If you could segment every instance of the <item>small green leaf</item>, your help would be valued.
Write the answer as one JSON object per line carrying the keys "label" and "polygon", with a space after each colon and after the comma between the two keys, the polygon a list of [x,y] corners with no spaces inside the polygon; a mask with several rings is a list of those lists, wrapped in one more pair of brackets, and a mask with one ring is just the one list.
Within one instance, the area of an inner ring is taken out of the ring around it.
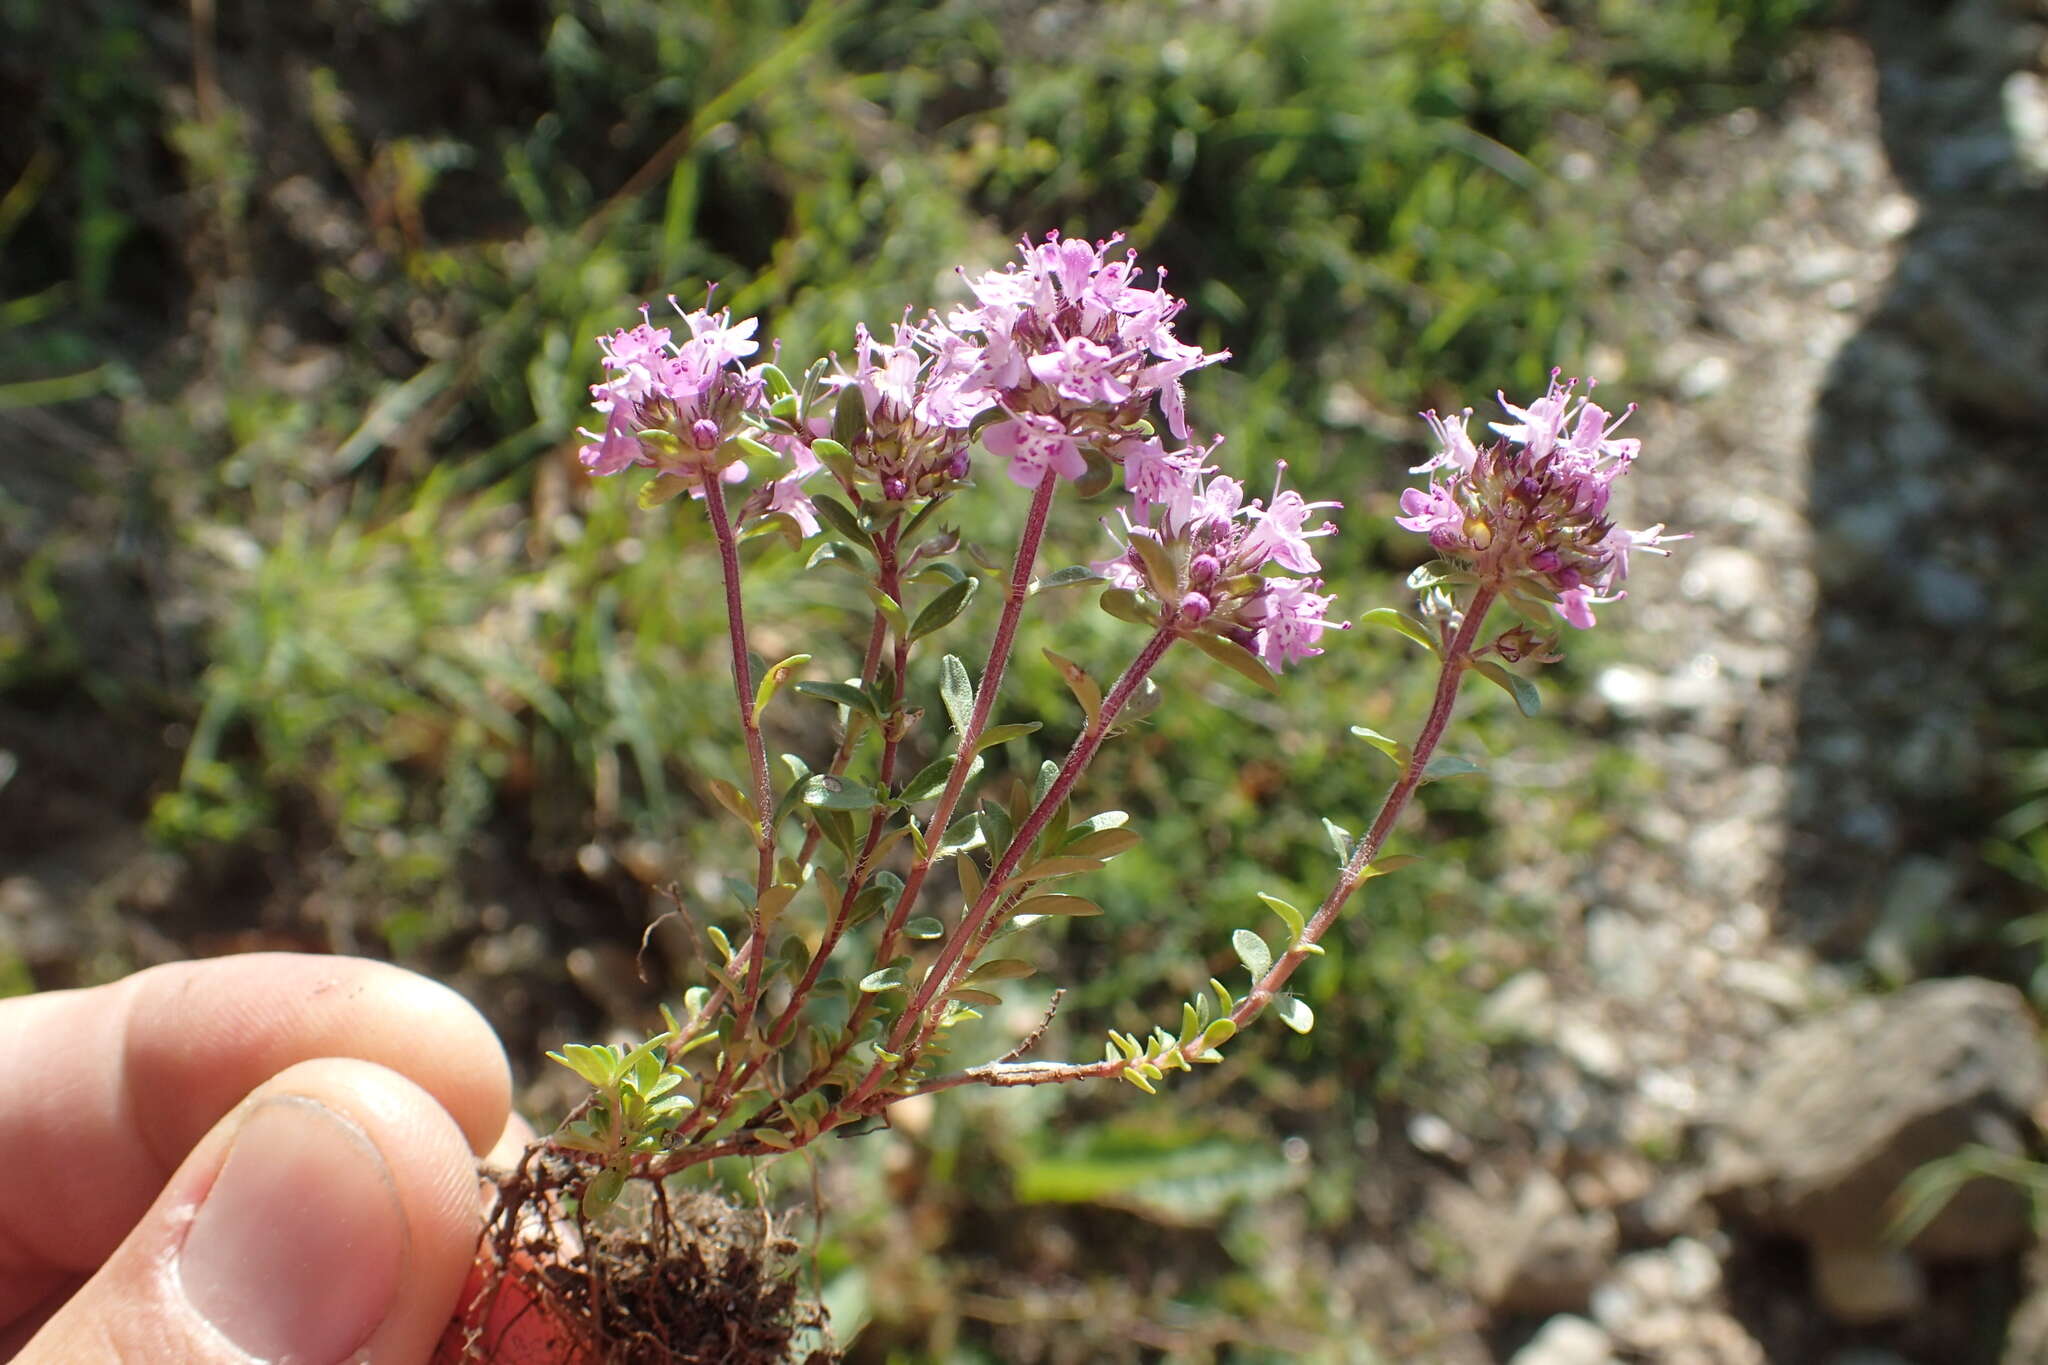
{"label": "small green leaf", "polygon": [[800,681],[793,686],[795,693],[828,701],[879,720],[873,700],[855,682]]}
{"label": "small green leaf", "polygon": [[934,940],[942,938],[945,933],[945,925],[936,916],[920,916],[912,919],[904,926],[904,931],[908,937],[917,940]]}
{"label": "small green leaf", "polygon": [[925,637],[949,624],[960,614],[978,587],[979,580],[969,577],[964,577],[938,594],[919,612],[909,629],[908,638],[914,641]]}
{"label": "small green leaf", "polygon": [[894,631],[899,639],[908,638],[909,627],[907,615],[897,600],[870,581],[862,584],[866,595]]}
{"label": "small green leaf", "polygon": [[811,654],[796,654],[782,660],[766,670],[756,690],[751,716],[752,724],[758,728],[763,713],[770,702],[795,670],[811,659]]}
{"label": "small green leaf", "polygon": [[566,1067],[595,1087],[603,1088],[613,1084],[618,1074],[619,1054],[607,1047],[578,1044],[566,1044],[561,1052],[550,1051],[546,1054],[549,1058]]}
{"label": "small green leaf", "polygon": [[806,570],[823,565],[840,568],[858,575],[865,575],[865,565],[854,547],[843,542],[827,540],[820,543],[812,552],[806,562]]}
{"label": "small green leaf", "polygon": [[1324,817],[1322,823],[1332,848],[1340,862],[1347,860],[1352,849],[1352,837],[1348,830]]}
{"label": "small green leaf", "polygon": [[692,481],[681,477],[658,475],[640,488],[637,498],[637,505],[643,510],[650,510],[662,506],[688,491]]}
{"label": "small green leaf", "polygon": [[1259,935],[1248,929],[1240,929],[1233,932],[1232,941],[1237,954],[1255,981],[1262,979],[1271,968],[1272,958],[1269,948]]}
{"label": "small green leaf", "polygon": [[1233,641],[1209,633],[1197,633],[1186,637],[1201,651],[1268,693],[1276,694],[1280,691],[1277,679],[1272,671],[1251,652]]}
{"label": "small green leaf", "polygon": [[902,969],[892,967],[869,973],[858,982],[858,990],[865,994],[877,994],[901,988],[904,983]]}
{"label": "small green leaf", "polygon": [[1178,572],[1167,549],[1152,535],[1133,530],[1129,538],[1130,548],[1136,552],[1145,570],[1154,596],[1162,600],[1176,600],[1178,585]]}
{"label": "small green leaf", "polygon": [[956,731],[964,733],[971,721],[976,699],[974,685],[965,665],[957,656],[949,654],[942,657],[940,690],[943,703]]}
{"label": "small green leaf", "polygon": [[1205,1050],[1213,1049],[1230,1040],[1236,1033],[1237,1027],[1233,1020],[1227,1017],[1219,1017],[1207,1025],[1202,1034],[1201,1041]]}
{"label": "small green leaf", "polygon": [[1355,725],[1350,728],[1350,733],[1385,754],[1404,770],[1409,764],[1410,754],[1406,745],[1390,737],[1364,726]]}
{"label": "small green leaf", "polygon": [[952,856],[986,845],[986,833],[981,821],[981,812],[972,812],[949,825],[945,838],[936,851],[934,857]]}
{"label": "small green leaf", "polygon": [[869,429],[868,419],[863,391],[856,385],[849,384],[840,389],[835,406],[831,434],[833,439],[848,449],[858,445]]}
{"label": "small green leaf", "polygon": [[717,926],[710,926],[707,930],[707,934],[719,952],[723,961],[728,964],[732,962],[735,955],[735,951],[729,939],[722,929]]}
{"label": "small green leaf", "polygon": [[980,963],[963,979],[963,984],[976,985],[985,985],[990,982],[1020,979],[1033,975],[1038,970],[1036,966],[1022,959],[1004,958]]}
{"label": "small green leaf", "polygon": [[1290,943],[1300,939],[1304,930],[1304,920],[1300,911],[1283,899],[1264,893],[1258,893],[1258,898],[1281,919],[1288,929]]}
{"label": "small green leaf", "polygon": [[772,926],[800,889],[796,883],[777,883],[762,894],[755,909],[760,929],[763,933]]}
{"label": "small green leaf", "polygon": [[1101,865],[1100,860],[1091,857],[1055,856],[1033,862],[1011,876],[1006,885],[1020,884],[1029,882],[1076,875],[1098,869]]}
{"label": "small green leaf", "polygon": [[1462,758],[1446,754],[1437,754],[1430,759],[1423,772],[1421,781],[1429,782],[1466,775],[1477,774],[1483,771],[1480,766]]}
{"label": "small green leaf", "polygon": [[[1028,806],[1034,808],[1048,796],[1060,773],[1060,764],[1050,759],[1042,761],[1035,779]],[[1018,823],[1023,823],[1026,817],[1026,812],[1020,809],[1015,812]]]}
{"label": "small green leaf", "polygon": [[745,432],[741,432],[733,438],[733,443],[739,446],[746,456],[756,461],[778,462],[783,458],[778,451]]}
{"label": "small green leaf", "polygon": [[853,485],[858,474],[849,450],[837,441],[826,438],[813,438],[810,447],[811,451],[826,468],[844,485]]}
{"label": "small green leaf", "polygon": [[[948,779],[956,759],[954,755],[946,755],[930,763],[905,782],[899,793],[899,799],[907,803],[915,803],[930,799],[940,794]],[[975,766],[970,768],[970,778],[980,763],[977,759]]]}
{"label": "small green leaf", "polygon": [[1071,826],[1067,835],[1068,840],[1076,839],[1093,832],[1125,827],[1129,820],[1128,814],[1120,810],[1110,810],[1099,813]]}
{"label": "small green leaf", "polygon": [[1110,588],[1100,595],[1099,604],[1105,612],[1119,620],[1146,626],[1156,626],[1156,617],[1146,609],[1144,602],[1135,592],[1124,588]]}
{"label": "small green leaf", "polygon": [[628,1175],[627,1167],[607,1166],[589,1181],[579,1202],[579,1210],[585,1218],[599,1218],[611,1208],[622,1194]]}
{"label": "small green leaf", "polygon": [[763,1127],[757,1127],[745,1131],[744,1136],[774,1150],[786,1152],[794,1149],[794,1143],[788,1136],[778,1131]]}
{"label": "small green leaf", "polygon": [[1089,566],[1079,565],[1060,569],[1036,582],[1034,591],[1052,590],[1101,580],[1103,575]]}
{"label": "small green leaf", "polygon": [[766,395],[772,400],[795,395],[796,390],[784,372],[771,362],[757,367],[757,373],[764,383]]}
{"label": "small green leaf", "polygon": [[751,829],[758,831],[760,823],[760,815],[752,800],[732,782],[718,778],[707,778],[707,785],[720,805],[738,818]]}
{"label": "small green leaf", "polygon": [[1298,1034],[1306,1035],[1313,1029],[1314,1015],[1312,1009],[1298,997],[1290,994],[1282,994],[1275,999],[1275,1011],[1283,1023]]}
{"label": "small green leaf", "polygon": [[975,751],[977,755],[1009,741],[1035,732],[1042,728],[1041,722],[1018,722],[989,727],[979,737],[975,745]]}
{"label": "small green leaf", "polygon": [[1105,861],[1139,844],[1143,838],[1136,831],[1126,828],[1107,828],[1086,833],[1070,840],[1058,850],[1062,855],[1097,859]]}
{"label": "small green leaf", "polygon": [[1085,898],[1067,894],[1049,893],[1026,899],[1017,906],[1016,918],[1021,919],[1026,915],[1084,917],[1100,915],[1103,911],[1101,906]]}
{"label": "small green leaf", "polygon": [[948,998],[970,1004],[976,1004],[993,1006],[1003,1004],[1002,997],[992,992],[963,984],[950,992]]}
{"label": "small green leaf", "polygon": [[836,498],[826,494],[817,494],[812,497],[812,503],[820,519],[854,544],[873,553],[874,545],[872,537],[859,523],[852,510]]}
{"label": "small green leaf", "polygon": [[1084,711],[1089,722],[1093,723],[1102,706],[1103,696],[1100,688],[1085,670],[1071,660],[1049,649],[1043,649],[1042,654],[1055,668]]}
{"label": "small green leaf", "polygon": [[1088,446],[1083,452],[1085,466],[1082,475],[1074,481],[1075,493],[1082,498],[1092,498],[1106,490],[1114,480],[1117,467],[1096,446]]}
{"label": "small green leaf", "polygon": [[1403,854],[1383,855],[1372,862],[1362,875],[1361,881],[1384,875],[1420,861],[1419,854]]}
{"label": "small green leaf", "polygon": [[1514,701],[1519,711],[1526,717],[1536,717],[1540,708],[1540,696],[1534,683],[1491,660],[1482,660],[1473,664],[1474,669],[1504,690]]}
{"label": "small green leaf", "polygon": [[866,811],[876,804],[876,794],[865,785],[853,780],[828,774],[816,774],[805,780],[799,791],[799,798],[806,806],[841,811]]}

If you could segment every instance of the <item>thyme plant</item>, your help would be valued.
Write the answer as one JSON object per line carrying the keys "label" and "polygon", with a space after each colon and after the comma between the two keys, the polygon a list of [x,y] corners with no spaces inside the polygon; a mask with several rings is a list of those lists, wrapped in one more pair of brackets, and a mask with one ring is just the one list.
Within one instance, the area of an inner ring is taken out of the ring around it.
{"label": "thyme plant", "polygon": [[[647,469],[640,505],[698,505],[720,557],[736,724],[748,767],[711,787],[752,848],[747,875],[728,879],[735,910],[694,915],[716,956],[662,1033],[631,1049],[571,1046],[554,1055],[595,1089],[544,1146],[575,1161],[586,1214],[614,1201],[625,1185],[722,1157],[780,1153],[873,1122],[900,1099],[941,1090],[1121,1080],[1149,1093],[1173,1071],[1219,1061],[1229,1039],[1268,1010],[1304,1034],[1314,1016],[1286,987],[1366,881],[1393,869],[1383,842],[1421,785],[1469,767],[1438,752],[1464,679],[1476,673],[1533,712],[1537,693],[1521,671],[1556,660],[1559,626],[1592,627],[1595,606],[1620,598],[1630,555],[1678,537],[1613,524],[1608,493],[1639,451],[1614,414],[1554,375],[1548,391],[1473,438],[1469,413],[1425,415],[1438,449],[1401,500],[1400,526],[1426,536],[1441,557],[1410,576],[1414,608],[1365,610],[1356,623],[1396,631],[1428,654],[1439,676],[1430,709],[1410,741],[1357,729],[1399,769],[1370,827],[1355,839],[1332,824],[1342,868],[1312,910],[1263,895],[1279,929],[1233,933],[1245,981],[1217,981],[1146,1035],[1110,1031],[1099,1061],[1023,1060],[1043,1025],[1000,1058],[957,1061],[954,1031],[1035,968],[1014,934],[1048,917],[1099,914],[1081,880],[1139,841],[1122,811],[1097,809],[1082,780],[1101,747],[1158,700],[1150,676],[1172,650],[1195,648],[1264,690],[1320,653],[1333,622],[1313,542],[1337,529],[1321,515],[1338,507],[1280,487],[1258,497],[1218,463],[1221,437],[1191,438],[1182,379],[1227,359],[1174,335],[1182,303],[1127,250],[1051,235],[1004,269],[966,278],[971,303],[893,325],[888,340],[857,328],[850,363],[757,364],[756,322],[674,304],[682,326],[641,323],[600,340],[607,377],[592,390],[602,422],[580,457],[595,476]],[[1044,649],[1086,718],[1067,756],[1002,792],[979,783],[987,753],[1038,726],[1002,721],[1001,697],[1031,606],[1043,593],[1084,588],[1132,631],[1129,663],[1105,685],[1071,660]],[[747,539],[773,535],[806,552],[808,567],[850,572],[863,588],[865,644],[857,677],[810,677],[808,654],[757,664],[743,559]],[[957,492],[996,471],[1029,503],[1007,564],[983,561],[945,516]],[[1040,551],[1050,518],[1121,484],[1108,553],[1100,563],[1044,570]],[[770,707],[811,703],[834,708],[836,744],[821,764],[768,750],[761,724]],[[943,633],[986,582],[1003,596],[986,650],[933,654]],[[915,701],[934,681],[942,707],[928,716]]]}

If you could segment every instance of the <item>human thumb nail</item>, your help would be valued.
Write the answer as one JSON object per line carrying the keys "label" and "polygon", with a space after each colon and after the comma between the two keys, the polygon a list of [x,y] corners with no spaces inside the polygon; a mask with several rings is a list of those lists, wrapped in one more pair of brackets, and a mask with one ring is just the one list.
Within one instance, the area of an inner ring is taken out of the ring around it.
{"label": "human thumb nail", "polygon": [[233,1345],[259,1359],[318,1365],[343,1360],[362,1345],[393,1308],[407,1251],[406,1223],[395,1182],[382,1154],[361,1127],[311,1097],[278,1093],[255,1104],[241,1121],[218,1176],[197,1210],[177,1258],[175,1273],[189,1304]]}

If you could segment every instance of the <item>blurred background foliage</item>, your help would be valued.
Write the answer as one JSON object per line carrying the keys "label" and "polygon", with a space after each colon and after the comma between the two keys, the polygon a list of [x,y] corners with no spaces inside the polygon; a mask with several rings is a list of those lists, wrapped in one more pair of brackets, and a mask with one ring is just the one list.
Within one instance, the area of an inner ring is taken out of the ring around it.
{"label": "blurred background foliage", "polygon": [[[1348,611],[1392,602],[1422,548],[1385,525],[1422,433],[1410,413],[1539,387],[1553,363],[1620,380],[1634,346],[1605,266],[1647,148],[1675,126],[1763,99],[1813,0],[1213,0],[1204,3],[318,0],[287,7],[0,1],[0,696],[8,744],[69,784],[32,792],[0,746],[8,857],[52,856],[109,832],[142,831],[159,878],[145,935],[123,927],[119,892],[74,953],[0,963],[8,990],[100,979],[165,954],[277,943],[392,955],[468,989],[504,1031],[525,1076],[544,1045],[644,1025],[702,949],[671,921],[638,979],[631,956],[670,883],[703,905],[730,857],[702,779],[736,768],[703,535],[691,516],[633,511],[628,487],[589,484],[573,460],[600,333],[669,291],[750,312],[798,358],[849,345],[851,325],[961,297],[953,265],[995,265],[1021,233],[1121,231],[1193,301],[1182,332],[1238,357],[1194,386],[1195,425],[1228,432],[1227,465],[1286,458],[1294,485],[1347,503],[1343,538],[1318,549]],[[1482,1127],[1485,1050],[1473,1007],[1551,910],[1557,887],[1506,874],[1539,853],[1591,849],[1608,807],[1647,779],[1576,723],[1565,693],[1600,650],[1591,642],[1561,671],[1544,719],[1512,723],[1504,698],[1475,695],[1457,745],[1496,776],[1439,786],[1401,840],[1429,862],[1376,885],[1367,914],[1306,977],[1314,1037],[1264,1027],[1172,1094],[950,1096],[891,1137],[827,1147],[828,1215],[813,1272],[866,1359],[1372,1359],[1336,1267],[1372,1224],[1357,1194],[1383,1160],[1381,1125],[1418,1106]],[[1196,659],[1167,669],[1168,706],[1104,756],[1092,789],[1135,814],[1149,839],[1089,888],[1109,913],[1062,928],[1045,980],[1073,985],[1052,1050],[1147,1024],[1225,965],[1258,889],[1312,900],[1333,864],[1321,818],[1357,828],[1388,775],[1347,726],[1411,727],[1427,684],[1386,639],[1347,637],[1272,705]],[[758,566],[764,653],[835,652],[853,604],[770,548]],[[1005,715],[1047,728],[1002,752],[1025,772],[1072,737],[1072,703],[1027,649]],[[1108,675],[1132,642],[1082,602],[1062,603],[1037,639]],[[1019,511],[1000,477],[961,507],[997,543]],[[1102,555],[1091,516],[1071,518],[1054,562]],[[1036,1014],[1042,995],[990,1024],[991,1051]],[[955,632],[970,641],[996,608],[988,594]],[[778,744],[808,752],[829,737],[792,729]]]}

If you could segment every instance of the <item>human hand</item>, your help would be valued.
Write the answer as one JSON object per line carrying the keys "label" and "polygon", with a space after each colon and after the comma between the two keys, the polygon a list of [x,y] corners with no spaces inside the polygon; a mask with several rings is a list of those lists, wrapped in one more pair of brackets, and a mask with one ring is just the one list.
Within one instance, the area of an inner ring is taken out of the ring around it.
{"label": "human hand", "polygon": [[488,1150],[507,1125],[510,1078],[502,1049],[483,1018],[449,989],[387,964],[343,958],[261,954],[157,967],[108,986],[0,1001],[0,1357],[24,1365],[100,1365],[113,1362],[243,1365],[255,1359],[321,1365],[346,1359],[406,1365],[427,1362],[473,1259],[481,1216],[474,1153]]}

